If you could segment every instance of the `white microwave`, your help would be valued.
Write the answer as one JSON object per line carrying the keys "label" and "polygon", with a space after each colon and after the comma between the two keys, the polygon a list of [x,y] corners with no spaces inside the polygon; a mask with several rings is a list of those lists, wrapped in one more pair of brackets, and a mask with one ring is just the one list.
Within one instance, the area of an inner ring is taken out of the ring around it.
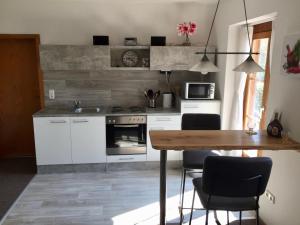
{"label": "white microwave", "polygon": [[184,85],[182,89],[183,91],[183,96],[181,96],[185,99],[214,99],[215,95],[215,83],[211,83],[195,82],[185,82]]}

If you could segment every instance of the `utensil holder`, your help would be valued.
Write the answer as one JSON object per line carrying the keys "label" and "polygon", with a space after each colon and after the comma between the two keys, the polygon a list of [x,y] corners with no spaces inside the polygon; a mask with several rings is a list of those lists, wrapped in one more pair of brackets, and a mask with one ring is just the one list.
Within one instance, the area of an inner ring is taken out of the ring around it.
{"label": "utensil holder", "polygon": [[148,107],[151,108],[156,108],[156,99],[148,99]]}

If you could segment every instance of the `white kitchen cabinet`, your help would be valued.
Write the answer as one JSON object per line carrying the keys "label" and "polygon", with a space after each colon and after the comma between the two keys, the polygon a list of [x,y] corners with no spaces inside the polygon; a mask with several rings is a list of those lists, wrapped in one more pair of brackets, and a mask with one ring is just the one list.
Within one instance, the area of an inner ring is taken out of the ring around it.
{"label": "white kitchen cabinet", "polygon": [[70,118],[71,128],[72,153],[72,160],[74,164],[89,163],[101,163],[106,162],[106,154],[105,117],[74,117]]}
{"label": "white kitchen cabinet", "polygon": [[[181,115],[177,115],[159,116],[151,115],[147,117],[147,161],[159,161],[160,159],[160,151],[152,148],[151,142],[149,134],[149,131],[154,130],[181,130]],[[182,152],[180,151],[168,151],[167,158],[169,160],[181,160],[182,158]]]}
{"label": "white kitchen cabinet", "polygon": [[34,123],[34,131],[35,139],[36,155],[37,165],[43,165],[66,164],[71,164],[72,162],[70,128],[70,122],[68,117],[40,117],[33,119]]}
{"label": "white kitchen cabinet", "polygon": [[187,113],[197,113],[216,114],[220,114],[221,106],[221,101],[219,100],[181,100],[180,105],[182,114]]}
{"label": "white kitchen cabinet", "polygon": [[80,71],[101,70],[105,70],[110,68],[110,55],[109,46],[99,46],[77,45],[40,45],[40,56],[41,66],[44,71],[51,70],[57,71],[66,70]]}
{"label": "white kitchen cabinet", "polygon": [[[150,70],[160,70],[164,71],[171,70],[188,70],[194,65],[200,61],[203,55],[198,55],[194,53],[201,51],[204,51],[204,47],[198,46],[151,46],[150,51]],[[213,54],[207,55],[213,63],[215,60],[215,55]],[[213,52],[215,51],[215,47],[208,47],[208,51]]]}

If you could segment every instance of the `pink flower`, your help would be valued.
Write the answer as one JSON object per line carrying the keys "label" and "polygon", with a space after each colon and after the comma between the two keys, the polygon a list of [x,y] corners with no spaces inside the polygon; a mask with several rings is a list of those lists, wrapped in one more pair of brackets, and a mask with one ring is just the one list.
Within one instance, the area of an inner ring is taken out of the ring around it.
{"label": "pink flower", "polygon": [[189,31],[189,27],[186,25],[184,25],[182,29],[184,33],[187,33]]}
{"label": "pink flower", "polygon": [[196,23],[192,22],[188,23],[190,24],[190,27],[196,30]]}
{"label": "pink flower", "polygon": [[189,33],[192,34],[195,32],[195,28],[191,28],[190,26],[189,31]]}
{"label": "pink flower", "polygon": [[196,23],[192,22],[186,23],[185,21],[184,23],[178,24],[177,27],[178,35],[191,35],[195,33],[196,29]]}

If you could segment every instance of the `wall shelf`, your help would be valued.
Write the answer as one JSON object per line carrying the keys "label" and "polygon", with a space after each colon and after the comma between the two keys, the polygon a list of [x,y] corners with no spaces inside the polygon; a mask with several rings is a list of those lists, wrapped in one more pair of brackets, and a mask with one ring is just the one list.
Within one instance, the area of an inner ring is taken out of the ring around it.
{"label": "wall shelf", "polygon": [[110,46],[110,49],[150,49],[150,46],[145,45],[142,45],[138,46]]}

